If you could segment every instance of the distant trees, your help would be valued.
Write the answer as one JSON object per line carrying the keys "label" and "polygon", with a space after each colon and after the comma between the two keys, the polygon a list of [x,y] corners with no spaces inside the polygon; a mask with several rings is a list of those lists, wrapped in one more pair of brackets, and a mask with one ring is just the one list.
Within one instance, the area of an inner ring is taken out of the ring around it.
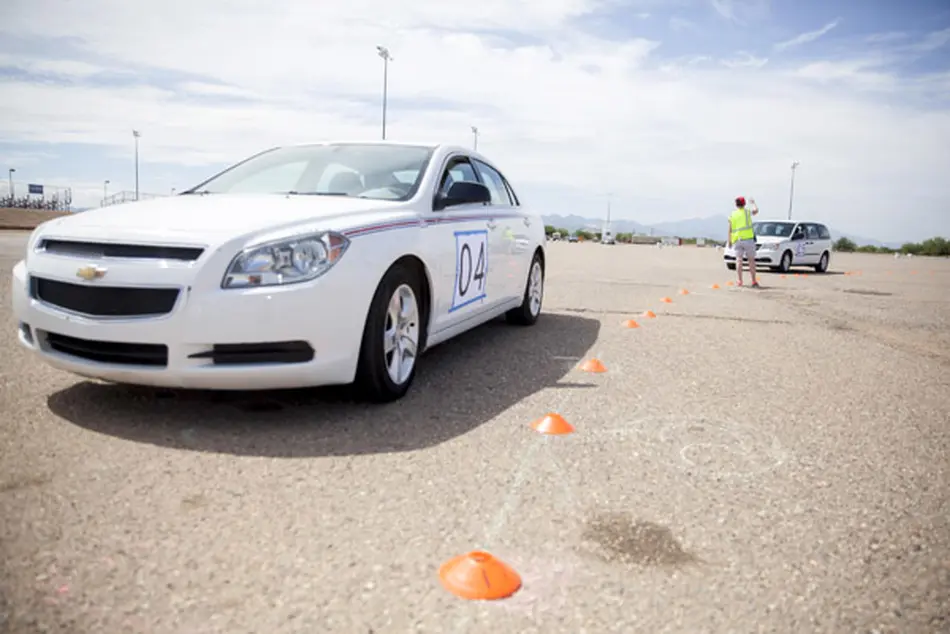
{"label": "distant trees", "polygon": [[851,252],[892,254],[896,252],[918,256],[950,257],[950,241],[942,237],[934,237],[919,243],[904,243],[900,249],[867,245],[859,246],[848,238],[843,237],[834,242],[834,250],[841,252]]}

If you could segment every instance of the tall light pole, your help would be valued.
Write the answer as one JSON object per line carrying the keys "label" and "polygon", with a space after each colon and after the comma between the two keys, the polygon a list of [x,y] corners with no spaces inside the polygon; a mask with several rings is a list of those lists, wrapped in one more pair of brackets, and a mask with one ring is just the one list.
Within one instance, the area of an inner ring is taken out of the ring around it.
{"label": "tall light pole", "polygon": [[110,180],[104,180],[103,187],[103,205],[101,206],[105,206],[108,195],[108,185],[110,184]]}
{"label": "tall light pole", "polygon": [[475,126],[471,126],[471,130],[473,134],[473,149],[477,151],[477,147],[479,131],[477,127]]}
{"label": "tall light pole", "polygon": [[386,119],[387,109],[388,87],[388,63],[393,60],[387,47],[377,46],[377,54],[383,59],[384,63],[383,92],[382,113],[382,139],[386,140]]}
{"label": "tall light pole", "polygon": [[14,193],[14,188],[13,175],[16,171],[16,168],[9,168],[8,173],[11,205],[13,205]]}
{"label": "tall light pole", "polygon": [[791,165],[791,174],[790,197],[788,215],[788,220],[791,220],[792,216],[792,212],[794,192],[795,172],[800,163],[798,161],[794,161]]}
{"label": "tall light pole", "polygon": [[604,228],[602,231],[602,241],[606,234],[610,229],[611,204],[611,200],[613,195],[612,193],[607,193],[607,206],[606,223]]}
{"label": "tall light pole", "polygon": [[132,130],[135,146],[135,200],[139,201],[139,144],[140,132],[136,130]]}

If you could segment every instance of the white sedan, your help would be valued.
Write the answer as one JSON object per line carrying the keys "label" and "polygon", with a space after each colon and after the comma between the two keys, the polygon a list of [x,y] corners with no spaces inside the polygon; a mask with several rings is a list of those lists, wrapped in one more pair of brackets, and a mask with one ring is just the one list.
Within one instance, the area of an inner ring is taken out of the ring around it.
{"label": "white sedan", "polygon": [[479,153],[453,146],[381,142],[316,144],[275,148],[253,156],[177,196],[105,207],[46,222],[30,235],[26,256],[13,270],[12,293],[20,343],[57,369],[110,382],[167,387],[238,390],[293,388],[356,383],[366,399],[383,403],[403,397],[415,377],[417,357],[425,350],[499,316],[514,324],[533,325],[541,312],[545,266],[545,233],[540,214],[522,205],[510,183],[493,163]]}

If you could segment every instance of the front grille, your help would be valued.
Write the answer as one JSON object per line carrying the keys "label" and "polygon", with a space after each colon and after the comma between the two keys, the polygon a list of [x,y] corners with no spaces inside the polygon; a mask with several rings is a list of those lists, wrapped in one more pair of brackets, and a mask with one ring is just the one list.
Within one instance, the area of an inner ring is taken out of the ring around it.
{"label": "front grille", "polygon": [[100,258],[104,257],[138,259],[155,259],[189,261],[195,261],[203,252],[204,248],[194,247],[181,247],[106,243],[49,239],[43,239],[38,247],[49,254],[81,257],[86,258]]}
{"label": "front grille", "polygon": [[133,288],[78,285],[41,278],[33,277],[31,281],[31,294],[34,298],[51,305],[75,312],[93,316],[122,317],[161,315],[171,312],[177,300],[180,290],[175,288]]}
{"label": "front grille", "polygon": [[124,343],[82,339],[55,333],[46,332],[46,344],[54,351],[71,356],[97,362],[125,365],[139,365],[157,367],[166,367],[168,360],[168,351],[167,346],[158,344]]}

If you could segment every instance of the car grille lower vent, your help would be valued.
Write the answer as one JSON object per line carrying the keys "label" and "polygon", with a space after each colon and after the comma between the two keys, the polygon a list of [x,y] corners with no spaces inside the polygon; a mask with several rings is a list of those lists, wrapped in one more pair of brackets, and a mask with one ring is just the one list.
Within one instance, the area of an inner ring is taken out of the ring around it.
{"label": "car grille lower vent", "polygon": [[45,332],[47,346],[56,352],[96,362],[123,365],[138,365],[156,367],[167,367],[168,355],[167,346],[158,344],[127,343],[111,342],[82,339],[55,333]]}

